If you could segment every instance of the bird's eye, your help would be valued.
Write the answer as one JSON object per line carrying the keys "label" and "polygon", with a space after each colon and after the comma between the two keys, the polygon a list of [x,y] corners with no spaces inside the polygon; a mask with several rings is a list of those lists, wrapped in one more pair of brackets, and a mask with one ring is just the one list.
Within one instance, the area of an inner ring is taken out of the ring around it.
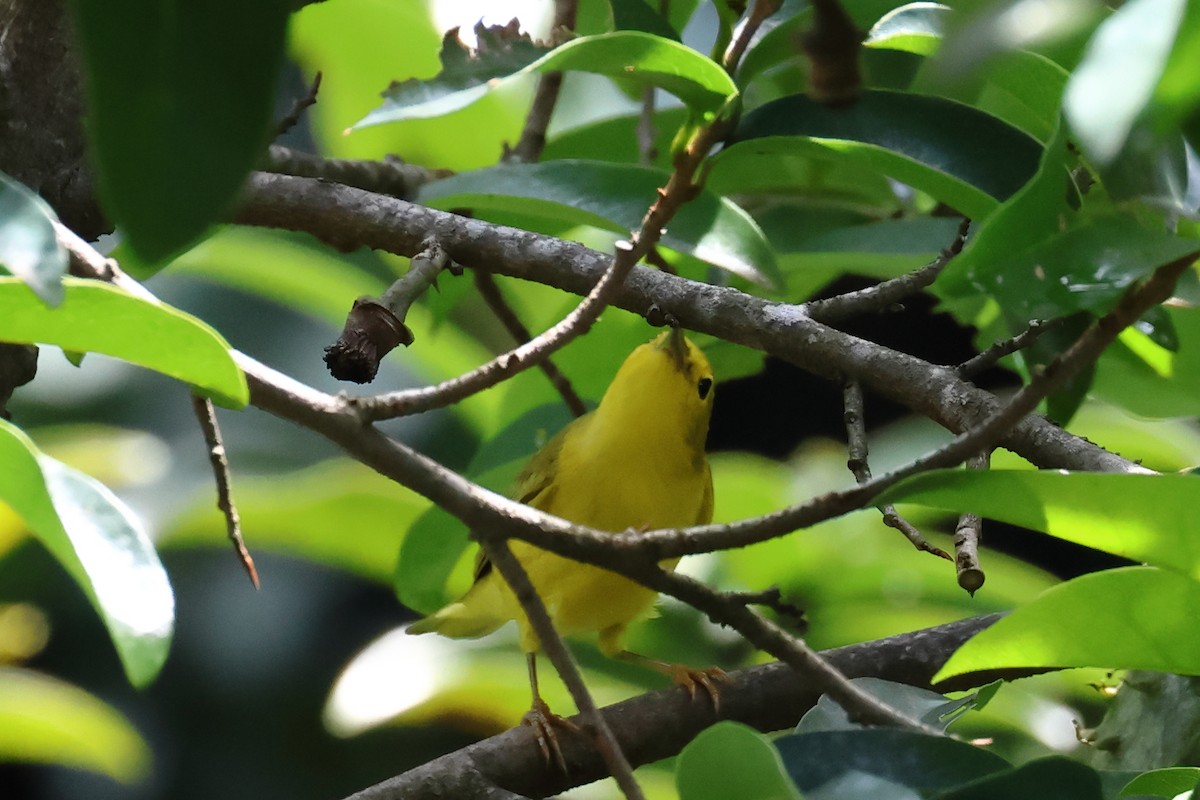
{"label": "bird's eye", "polygon": [[706,399],[710,392],[713,382],[711,378],[701,378],[697,385],[699,397],[702,400]]}

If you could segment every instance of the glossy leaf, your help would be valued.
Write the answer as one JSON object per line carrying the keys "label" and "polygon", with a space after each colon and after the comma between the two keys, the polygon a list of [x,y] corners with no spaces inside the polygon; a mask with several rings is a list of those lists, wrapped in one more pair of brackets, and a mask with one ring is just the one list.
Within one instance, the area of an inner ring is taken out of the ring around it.
{"label": "glossy leaf", "polygon": [[7,466],[0,474],[0,498],[13,508],[83,590],[106,625],[131,684],[144,687],[156,676],[165,660],[171,640],[174,621],[174,597],[165,572],[140,520],[108,489],[95,480],[39,452],[35,445],[16,427],[0,419],[0,462]]}
{"label": "glossy leaf", "polygon": [[1051,534],[1056,537],[1132,559],[1174,569],[1200,580],[1200,545],[1185,525],[1180,524],[1200,503],[1200,478],[1187,475],[1154,475],[1016,470],[961,471],[939,470],[908,478],[876,499],[881,503],[909,503],[961,513],[970,513]]}
{"label": "glossy leaf", "polygon": [[867,92],[850,108],[829,109],[802,95],[775,100],[744,116],[726,153],[744,149],[768,159],[787,152],[824,153],[827,158],[854,159],[933,196],[975,219],[982,219],[1023,186],[1035,172],[1042,149],[1036,140],[1010,125],[966,105],[938,97],[877,90]]}
{"label": "glossy leaf", "polygon": [[1151,567],[1129,567],[1088,574],[1055,587],[972,638],[951,657],[934,678],[935,683],[951,676],[981,670],[1014,667],[1078,667],[1091,666],[1115,669],[1144,669],[1190,675],[1200,675],[1200,644],[1192,633],[1196,616],[1200,611],[1200,583],[1174,572]]}
{"label": "glossy leaf", "polygon": [[1079,761],[1061,756],[1053,756],[1035,760],[938,795],[938,800],[1009,800],[1013,798],[1053,798],[1057,800],[1102,800],[1103,796],[1100,777],[1097,772]]}
{"label": "glossy leaf", "polygon": [[682,750],[677,761],[676,780],[680,800],[721,800],[736,797],[742,800],[799,800],[800,794],[784,770],[779,753],[765,735],[741,723],[722,721],[704,730]]}
{"label": "glossy leaf", "polygon": [[1149,771],[1140,775],[1128,783],[1121,791],[1121,796],[1147,796],[1171,798],[1195,789],[1200,785],[1200,767],[1174,767]]}
{"label": "glossy leaf", "polygon": [[912,2],[898,7],[883,16],[870,30],[863,44],[867,47],[895,49],[929,56],[936,51],[944,32],[951,10],[948,6],[933,2]]}
{"label": "glossy leaf", "polygon": [[518,44],[510,35],[489,51],[469,56],[460,43],[443,45],[443,72],[431,81],[412,80],[394,86],[384,93],[385,103],[355,124],[356,128],[421,117],[437,116],[466,107],[508,80],[524,74],[570,71],[595,73],[627,81],[640,88],[660,88],[669,91],[698,113],[715,113],[736,93],[736,87],[722,68],[703,55],[675,41],[639,31],[618,31],[574,39],[545,54],[545,50],[523,40]]}
{"label": "glossy leaf", "polygon": [[288,15],[294,4],[281,0],[246,3],[239,0],[221,0],[201,5],[182,0],[140,0],[111,4],[77,0],[72,2],[87,81],[89,135],[105,209],[125,234],[131,246],[146,262],[158,263],[195,240],[227,210],[269,138],[276,78],[282,63]]}
{"label": "glossy leaf", "polygon": [[28,670],[0,666],[0,762],[21,762],[65,766],[99,773],[125,784],[133,784],[145,778],[149,771],[151,755],[148,745],[126,718],[115,709],[88,692],[54,678]]}
{"label": "glossy leaf", "polygon": [[1132,0],[1121,7],[1098,27],[1083,61],[1073,73],[1064,98],[1064,111],[1085,152],[1097,162],[1107,163],[1117,155],[1139,116],[1153,95],[1165,68],[1188,5],[1185,0]]}
{"label": "glossy leaf", "polygon": [[195,386],[225,406],[240,408],[248,402],[248,389],[244,376],[231,357],[229,346],[205,323],[169,306],[137,298],[107,284],[72,278],[64,278],[65,299],[57,309],[48,309],[16,278],[0,278],[0,340],[23,343],[54,344],[66,350],[103,353],[165,374]]}
{"label": "glossy leaf", "polygon": [[863,772],[915,789],[925,795],[1008,769],[1008,762],[990,752],[947,737],[925,735],[892,728],[877,728],[869,730],[829,731],[789,735],[775,740],[789,774],[802,791],[806,792],[840,776],[852,772]]}
{"label": "glossy leaf", "polygon": [[[648,208],[655,202],[657,189],[666,184],[670,174],[654,168],[579,160],[567,160],[519,165],[506,165],[459,175],[426,185],[419,196],[420,202],[436,207],[538,213],[558,219],[626,233],[639,228]],[[699,195],[682,207],[663,235],[663,244],[761,284],[779,283],[772,249],[755,221],[733,202],[703,190]]]}
{"label": "glossy leaf", "polygon": [[[851,683],[896,710],[927,725],[943,732],[974,703],[974,694],[953,701],[933,691],[872,677],[851,678]],[[869,726],[851,721],[845,710],[827,694],[820,697],[817,704],[804,715],[796,729],[795,733],[805,733],[834,730],[862,730]]]}
{"label": "glossy leaf", "polygon": [[67,254],[58,242],[53,226],[54,212],[39,196],[8,176],[0,172],[0,268],[21,279],[49,306],[59,305],[63,297],[61,280],[67,269]]}

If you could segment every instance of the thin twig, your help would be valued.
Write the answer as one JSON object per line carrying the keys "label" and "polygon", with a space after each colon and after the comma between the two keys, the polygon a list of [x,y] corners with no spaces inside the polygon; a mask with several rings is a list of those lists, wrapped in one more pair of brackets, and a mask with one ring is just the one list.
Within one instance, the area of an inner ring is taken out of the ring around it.
{"label": "thin twig", "polygon": [[277,123],[274,139],[280,137],[298,124],[304,111],[317,102],[317,96],[322,80],[322,74],[319,70],[315,75],[313,81],[305,95],[297,99],[289,113]]}
{"label": "thin twig", "polygon": [[755,0],[748,15],[739,26],[732,41],[727,48],[722,58],[722,66],[730,75],[734,74],[751,40],[763,22],[780,8],[783,0]]}
{"label": "thin twig", "polygon": [[590,328],[620,289],[626,277],[640,259],[653,249],[679,208],[695,196],[696,188],[693,179],[712,146],[724,135],[728,120],[719,119],[699,129],[677,156],[675,168],[646,215],[639,230],[628,241],[618,242],[608,267],[589,293],[565,318],[542,334],[468,373],[434,386],[352,400],[363,421],[376,421],[416,413],[450,405],[493,385],[541,361]]}
{"label": "thin twig", "polygon": [[[546,137],[550,120],[557,103],[563,79],[563,72],[552,72],[541,76],[521,135],[516,146],[506,152],[505,159],[527,163],[533,163],[539,160],[546,143]],[[552,23],[552,37],[575,28],[579,0],[556,0],[554,19]]]}
{"label": "thin twig", "polygon": [[1016,336],[995,343],[982,352],[959,365],[955,369],[956,374],[964,380],[972,378],[997,363],[1001,358],[1025,348],[1032,344],[1042,335],[1061,326],[1068,317],[1060,317],[1049,320],[1031,320],[1026,330]]}
{"label": "thin twig", "polygon": [[796,627],[806,627],[805,610],[794,604],[784,600],[781,590],[777,587],[772,587],[764,590],[752,592],[727,592],[723,595],[730,601],[750,605],[759,605],[774,610],[779,616],[793,619]]}
{"label": "thin twig", "polygon": [[390,154],[384,156],[383,160],[335,159],[307,153],[277,144],[269,146],[258,168],[268,172],[322,179],[405,200],[413,200],[425,184],[450,176],[454,172],[444,169],[431,169],[407,163],[397,156]]}
{"label": "thin twig", "polygon": [[[979,557],[979,547],[982,537],[982,519],[977,515],[968,513],[961,515],[957,523],[954,536],[955,559],[958,585],[972,596],[981,588],[986,579]],[[967,469],[986,470],[990,466],[990,451],[983,451],[970,457],[966,463]]]}
{"label": "thin twig", "polygon": [[[474,270],[473,275],[478,292],[493,313],[518,344],[527,343],[534,337],[505,299],[492,274],[481,270]],[[587,412],[586,406],[574,389],[570,381],[548,357],[538,365],[558,392],[573,415],[579,417]]]}
{"label": "thin twig", "polygon": [[554,626],[545,606],[523,566],[510,551],[507,540],[491,533],[491,528],[478,534],[485,553],[513,591],[538,638],[541,647],[564,682],[587,725],[592,731],[597,748],[621,790],[629,800],[644,799],[644,795],[632,774],[632,769],[612,731],[594,701],[572,656]]}
{"label": "thin twig", "polygon": [[[864,399],[861,385],[856,381],[850,380],[843,383],[844,422],[847,435],[848,467],[860,485],[872,480],[868,458],[868,446],[865,426]],[[879,507],[885,525],[897,529],[920,551],[927,552],[947,560],[953,560],[944,550],[930,544],[918,529],[897,512],[893,504],[886,504]]]}
{"label": "thin twig", "polygon": [[193,393],[191,400],[194,412],[204,436],[217,490],[217,506],[225,518],[228,536],[238,557],[256,590],[260,588],[260,581],[253,559],[245,545],[241,529],[240,517],[232,497],[229,465],[212,401]]}
{"label": "thin twig", "polygon": [[960,253],[965,243],[971,220],[964,218],[957,229],[955,237],[951,244],[941,252],[934,261],[912,272],[864,289],[806,303],[802,306],[811,317],[827,324],[839,321],[848,317],[883,310],[914,294],[932,284],[949,263]]}

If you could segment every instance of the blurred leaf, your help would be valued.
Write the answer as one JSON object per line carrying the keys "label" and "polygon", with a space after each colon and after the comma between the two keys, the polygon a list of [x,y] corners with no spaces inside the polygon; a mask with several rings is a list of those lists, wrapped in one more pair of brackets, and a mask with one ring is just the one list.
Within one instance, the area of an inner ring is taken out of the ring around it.
{"label": "blurred leaf", "polygon": [[64,278],[65,300],[57,309],[48,309],[16,278],[0,278],[0,340],[22,343],[56,344],[66,350],[104,353],[159,372],[195,386],[221,404],[233,408],[243,408],[248,401],[248,390],[244,375],[232,359],[229,346],[206,323],[167,305],[137,298],[107,284],[74,278]]}
{"label": "blurred leaf", "polygon": [[[625,233],[639,228],[648,208],[656,201],[656,191],[667,183],[670,174],[654,168],[579,160],[566,160],[531,164],[507,165],[461,174],[424,186],[418,199],[424,204],[446,209],[467,207],[477,210],[539,211],[547,216]],[[664,244],[761,284],[779,283],[773,253],[758,225],[747,213],[728,199],[704,191],[680,209],[662,238]]]}
{"label": "blurred leaf", "polygon": [[741,800],[799,800],[800,795],[784,770],[779,754],[766,736],[743,724],[730,721],[721,721],[704,730],[680,752],[676,770],[676,782],[681,800],[724,800],[735,797]]}
{"label": "blurred leaf", "polygon": [[985,81],[974,104],[981,110],[992,114],[1023,130],[1043,142],[1050,142],[1059,126],[1061,104],[1069,73],[1055,62],[1041,55],[1021,50],[1014,50],[997,57],[989,62],[979,76]]}
{"label": "blurred leaf", "polygon": [[871,798],[871,800],[920,800],[921,795],[910,788],[868,773],[853,770],[844,773],[817,788],[805,791],[805,800],[846,800],[850,798]]}
{"label": "blurred leaf", "polygon": [[863,45],[867,47],[895,49],[929,56],[936,51],[940,43],[951,10],[948,6],[932,2],[912,2],[898,7],[881,17],[869,31]]}
{"label": "blurred leaf", "polygon": [[[832,158],[828,150],[767,145],[767,140],[760,140],[753,146],[741,146],[725,149],[713,162],[706,184],[708,189],[721,195],[755,194],[773,198],[791,198],[801,207],[777,208],[770,205],[756,213],[756,217],[790,213],[796,226],[811,234],[803,221],[809,217],[852,210],[875,219],[890,217],[902,209],[896,190],[886,177],[861,160]],[[791,239],[796,238],[785,230],[777,231]]]}
{"label": "blurred leaf", "polygon": [[441,115],[469,105],[508,79],[531,72],[581,71],[606,75],[644,88],[653,87],[669,91],[698,113],[716,113],[736,91],[736,85],[716,63],[680,43],[639,31],[621,31],[574,39],[543,55],[545,50],[524,42],[517,44],[511,38],[485,52],[477,53],[478,60],[470,60],[461,44],[443,44],[444,72],[432,81],[412,81],[394,85],[384,93],[385,103],[354,125],[358,128],[418,117]]}
{"label": "blurred leaf", "polygon": [[1146,795],[1157,797],[1172,798],[1197,788],[1200,783],[1200,767],[1175,767],[1153,770],[1142,774],[1128,783],[1121,791],[1121,797],[1129,796]]}
{"label": "blurred leaf", "polygon": [[1194,77],[1200,73],[1200,7],[1193,3],[1185,3],[1183,13],[1172,49],[1154,94],[1155,113],[1166,118],[1166,123],[1176,123],[1194,114],[1200,101],[1200,85]]}
{"label": "blurred leaf", "polygon": [[788,735],[775,740],[789,774],[804,793],[844,774],[855,771],[877,776],[916,790],[923,795],[950,788],[971,780],[1009,769],[1009,763],[993,753],[947,737],[926,735],[892,728],[877,728],[868,730],[828,731]]}
{"label": "blurred leaf", "polygon": [[[343,570],[387,586],[390,581],[397,550],[409,525],[430,506],[429,501],[356,462],[336,459],[283,475],[238,477],[235,494],[244,533],[251,551],[266,550],[291,554]],[[213,503],[210,487],[205,487],[204,495],[166,528],[161,544],[165,547],[229,547],[222,518]]]}
{"label": "blurred leaf", "polygon": [[[543,151],[542,160],[547,161],[575,158],[611,161],[622,163],[640,163],[640,155],[636,131],[640,120],[640,114],[628,114],[598,120],[552,135]],[[686,123],[688,115],[686,107],[657,109],[653,119],[655,150],[659,153],[654,165],[666,169],[670,168],[670,146],[676,131]]]}
{"label": "blurred leaf", "polygon": [[1100,168],[1099,176],[1110,197],[1115,201],[1140,200],[1154,208],[1177,214],[1194,213],[1194,200],[1189,199],[1188,182],[1188,159],[1186,143],[1181,135],[1155,136],[1137,130],[1127,141],[1118,153]]}
{"label": "blurred leaf", "polygon": [[283,56],[288,15],[293,4],[284,0],[264,0],[250,3],[228,0],[200,5],[183,0],[143,0],[113,4],[72,0],[87,81],[89,136],[106,212],[125,233],[132,248],[147,262],[161,262],[196,239],[227,210],[269,138],[274,90]]}
{"label": "blurred leaf", "polygon": [[[856,687],[911,718],[943,732],[967,710],[973,706],[974,694],[953,701],[936,692],[874,677],[851,678]],[[835,730],[864,730],[870,726],[851,721],[845,710],[827,694],[823,694],[816,705],[804,714],[794,733],[806,733]]]}
{"label": "blurred leaf", "polygon": [[987,776],[965,786],[955,788],[938,795],[938,800],[1007,800],[1020,797],[1036,800],[1102,800],[1101,781],[1096,771],[1078,761],[1062,756],[1052,756],[1033,761],[997,774]]}
{"label": "blurred leaf", "polygon": [[15,510],[82,589],[107,627],[130,683],[139,687],[147,685],[158,673],[168,653],[174,622],[174,598],[165,572],[140,520],[110,491],[95,480],[43,454],[18,428],[0,419],[0,462],[7,466],[0,474],[0,497]]}
{"label": "blurred leaf", "polygon": [[644,0],[610,0],[612,10],[614,27],[618,30],[632,30],[645,32],[676,41],[681,41],[679,34],[662,14],[655,10]]}
{"label": "blurred leaf", "polygon": [[916,504],[959,513],[969,513],[1044,532],[1056,537],[1131,559],[1173,569],[1200,580],[1200,546],[1186,525],[1179,524],[1200,506],[1200,480],[1194,476],[1068,472],[1056,470],[990,470],[986,471],[936,470],[911,477],[879,496],[874,502]]}
{"label": "blurred leaf", "polygon": [[1037,141],[1010,125],[966,105],[937,97],[879,90],[867,91],[852,107],[830,109],[800,94],[774,101],[745,114],[733,138],[734,145],[717,157],[717,162],[741,148],[769,159],[782,152],[826,153],[827,158],[856,159],[893,178],[925,192],[974,219],[983,219],[1034,175],[1041,149]]}
{"label": "blurred leaf", "polygon": [[972,638],[953,655],[933,679],[935,683],[951,676],[979,670],[1013,667],[1068,667],[1095,666],[1113,669],[1145,669],[1191,675],[1200,674],[1200,641],[1190,634],[1196,617],[1200,612],[1200,584],[1177,573],[1152,567],[1129,567],[1088,574],[1055,587]]}
{"label": "blurred leaf", "polygon": [[1139,117],[1152,97],[1165,69],[1185,15],[1187,0],[1129,0],[1098,26],[1083,61],[1073,72],[1064,97],[1064,112],[1085,153],[1098,163],[1106,164],[1116,156]]}
{"label": "blurred leaf", "polygon": [[455,567],[460,561],[469,544],[469,531],[463,523],[439,507],[433,506],[411,523],[402,542],[393,577],[393,585],[398,598],[403,605],[424,614],[432,613],[445,604],[452,594],[447,588],[447,583]]}
{"label": "blurred leaf", "polygon": [[81,689],[37,672],[0,666],[0,762],[22,762],[58,765],[96,772],[128,785],[140,782],[149,774],[151,755],[148,745],[126,718],[109,705]]}
{"label": "blurred leaf", "polygon": [[1195,416],[1200,408],[1200,310],[1186,308],[1163,308],[1180,341],[1178,352],[1173,353],[1156,346],[1140,333],[1126,331],[1106,352],[1100,361],[1094,391],[1100,396],[1117,403],[1139,415],[1161,417]]}
{"label": "blurred leaf", "polygon": [[0,172],[0,267],[23,281],[49,306],[57,306],[63,299],[61,280],[67,269],[67,254],[59,244],[52,223],[56,218],[52,209],[40,197],[23,185]]}

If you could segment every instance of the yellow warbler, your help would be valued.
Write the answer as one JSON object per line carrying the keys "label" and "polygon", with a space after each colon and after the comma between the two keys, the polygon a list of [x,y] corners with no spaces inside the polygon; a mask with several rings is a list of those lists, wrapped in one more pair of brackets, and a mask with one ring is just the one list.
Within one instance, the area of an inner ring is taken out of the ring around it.
{"label": "yellow warbler", "polygon": [[[517,498],[538,509],[593,528],[613,532],[687,526],[711,522],[713,501],[711,475],[704,449],[713,402],[713,374],[705,355],[679,331],[674,329],[635,349],[622,365],[595,411],[572,422],[534,455],[518,479]],[[598,632],[600,647],[607,655],[634,658],[671,676],[694,693],[697,682],[716,698],[710,679],[724,677],[717,669],[703,674],[626,652],[622,644],[627,625],[651,611],[657,593],[609,571],[574,561],[515,540],[511,550],[524,567],[561,635]],[[483,557],[477,562],[474,584],[463,597],[407,628],[412,634],[434,631],[454,639],[486,636],[510,619],[518,622],[521,648],[528,654],[533,702],[532,718],[552,719],[537,690],[535,654],[540,644],[510,587]],[[545,721],[526,718],[536,728],[544,752]],[[673,569],[677,559],[663,564]]]}

